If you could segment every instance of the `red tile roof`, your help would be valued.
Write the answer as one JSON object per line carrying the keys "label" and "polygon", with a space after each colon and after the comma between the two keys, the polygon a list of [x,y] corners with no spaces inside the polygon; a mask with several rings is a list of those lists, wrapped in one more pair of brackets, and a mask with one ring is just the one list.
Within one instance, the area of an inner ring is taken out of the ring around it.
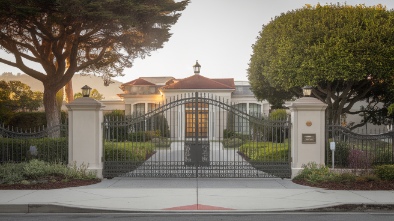
{"label": "red tile roof", "polygon": [[136,79],[132,81],[122,84],[121,86],[131,86],[135,85],[146,86],[152,86],[156,85],[152,83],[141,78],[137,78],[139,79]]}
{"label": "red tile roof", "polygon": [[178,82],[164,86],[163,89],[235,89],[234,81],[235,80],[231,78],[221,79],[212,79],[199,75],[193,75],[189,77],[178,81]]}

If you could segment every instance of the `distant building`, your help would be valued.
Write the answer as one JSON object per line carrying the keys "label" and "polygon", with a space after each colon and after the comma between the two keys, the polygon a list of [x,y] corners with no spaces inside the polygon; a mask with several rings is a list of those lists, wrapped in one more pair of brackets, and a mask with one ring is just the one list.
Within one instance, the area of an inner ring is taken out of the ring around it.
{"label": "distant building", "polygon": [[[141,77],[121,85],[122,93],[117,95],[123,99],[125,114],[128,115],[148,113],[165,104],[188,97],[192,97],[197,92],[199,92],[199,96],[208,97],[236,107],[249,114],[269,115],[270,105],[267,101],[258,101],[250,90],[250,84],[246,81],[236,81],[232,78],[210,78],[202,76],[198,72],[191,76],[182,79],[178,79],[169,76],[163,77]],[[190,112],[187,103],[175,109],[172,109],[166,113],[167,118],[171,118],[170,123],[172,137],[188,138],[192,134],[185,125],[191,124],[192,114],[194,114]],[[224,111],[220,113],[215,111],[209,104],[204,104],[200,107],[201,120],[206,119],[207,122],[203,123],[206,127],[204,136],[211,138],[222,135],[215,126],[215,119],[219,119],[219,117],[225,115]],[[245,133],[248,129],[237,127]],[[243,126],[244,122],[234,122]]]}

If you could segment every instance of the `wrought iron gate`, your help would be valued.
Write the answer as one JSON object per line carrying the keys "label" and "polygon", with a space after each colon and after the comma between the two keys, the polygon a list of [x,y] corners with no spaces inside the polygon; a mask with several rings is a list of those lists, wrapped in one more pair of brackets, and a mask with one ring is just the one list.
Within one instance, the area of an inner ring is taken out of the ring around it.
{"label": "wrought iron gate", "polygon": [[226,102],[223,98],[197,92],[172,98],[162,103],[145,105],[150,111],[136,111],[130,116],[106,116],[103,123],[104,133],[104,177],[130,176],[135,177],[279,177],[283,178],[291,176],[290,161],[290,119],[273,120],[263,117],[261,113],[247,113],[247,110],[240,105]]}

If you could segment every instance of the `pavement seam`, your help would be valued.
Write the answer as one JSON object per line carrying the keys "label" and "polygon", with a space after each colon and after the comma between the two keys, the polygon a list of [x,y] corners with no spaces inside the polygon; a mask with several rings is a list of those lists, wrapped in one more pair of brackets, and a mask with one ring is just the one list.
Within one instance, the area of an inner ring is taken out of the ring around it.
{"label": "pavement seam", "polygon": [[115,182],[114,182],[105,188],[110,188],[111,187],[122,180],[119,179]]}
{"label": "pavement seam", "polygon": [[[359,196],[360,197],[364,198],[374,203],[378,203],[377,202],[376,200],[373,200],[369,198],[366,196],[361,195],[356,192],[360,192],[358,191],[348,191],[354,194]],[[391,192],[390,190],[389,192]]]}
{"label": "pavement seam", "polygon": [[33,191],[28,193],[20,196],[11,200],[6,203],[8,203],[18,199],[32,194],[39,191],[40,190],[35,190]]}

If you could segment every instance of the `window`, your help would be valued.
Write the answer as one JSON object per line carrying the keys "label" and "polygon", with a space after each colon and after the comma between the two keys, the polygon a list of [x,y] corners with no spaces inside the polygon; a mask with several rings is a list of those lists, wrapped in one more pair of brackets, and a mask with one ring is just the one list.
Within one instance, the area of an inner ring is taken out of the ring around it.
{"label": "window", "polygon": [[135,104],[133,109],[133,113],[138,115],[145,114],[145,103],[137,103],[139,104]]}
{"label": "window", "polygon": [[148,112],[150,112],[158,108],[160,106],[158,104],[152,103],[148,103]]}
{"label": "window", "polygon": [[[241,114],[242,115],[235,114],[232,116],[233,126],[234,126],[233,131],[237,132],[238,133],[247,134],[248,132],[249,127],[248,124],[248,119],[245,118],[245,115]],[[241,112],[246,113],[247,113],[247,104],[245,103],[242,103],[234,105],[234,109],[235,108]]]}
{"label": "window", "polygon": [[249,106],[249,115],[254,116],[260,116],[261,114],[261,105],[259,104],[254,103],[250,103]]}
{"label": "window", "polygon": [[187,103],[186,106],[185,116],[186,120],[185,124],[186,128],[185,134],[186,138],[194,138],[197,134],[198,138],[206,138],[208,137],[209,115],[209,105],[204,103],[198,103],[198,110],[196,110],[195,105],[196,107],[195,103]]}

